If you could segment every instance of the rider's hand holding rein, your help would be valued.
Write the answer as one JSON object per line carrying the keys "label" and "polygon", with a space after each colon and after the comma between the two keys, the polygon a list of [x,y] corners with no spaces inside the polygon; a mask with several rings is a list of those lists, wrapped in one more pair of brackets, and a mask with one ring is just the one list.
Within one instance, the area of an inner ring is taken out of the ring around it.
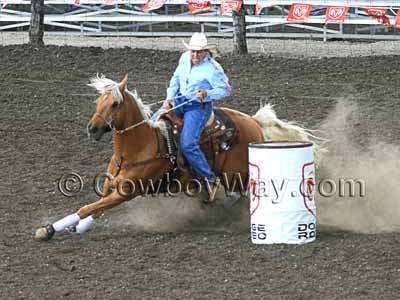
{"label": "rider's hand holding rein", "polygon": [[169,99],[166,99],[163,103],[163,108],[168,109],[170,109],[174,107],[175,106],[173,100]]}
{"label": "rider's hand holding rein", "polygon": [[207,93],[208,94],[206,90],[199,90],[196,92],[196,96],[199,100],[203,100],[207,97]]}

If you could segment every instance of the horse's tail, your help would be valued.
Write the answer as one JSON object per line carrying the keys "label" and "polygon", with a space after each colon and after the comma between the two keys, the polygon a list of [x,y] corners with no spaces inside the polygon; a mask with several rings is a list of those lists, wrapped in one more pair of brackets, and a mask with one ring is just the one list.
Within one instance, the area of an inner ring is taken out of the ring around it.
{"label": "horse's tail", "polygon": [[260,125],[262,128],[265,140],[278,141],[286,140],[287,141],[312,141],[314,144],[314,151],[315,161],[317,165],[318,165],[322,158],[323,154],[328,151],[321,145],[325,140],[318,137],[313,134],[311,130],[304,128],[297,124],[293,122],[288,122],[278,119],[272,105],[268,104],[263,107],[259,109],[253,117]]}

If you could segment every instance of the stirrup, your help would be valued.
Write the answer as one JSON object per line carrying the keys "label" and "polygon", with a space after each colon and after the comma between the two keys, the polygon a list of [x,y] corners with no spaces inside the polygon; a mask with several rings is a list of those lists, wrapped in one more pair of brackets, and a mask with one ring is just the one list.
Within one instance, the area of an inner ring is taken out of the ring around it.
{"label": "stirrup", "polygon": [[205,185],[207,190],[208,196],[208,200],[204,202],[209,203],[213,203],[215,200],[216,193],[219,187],[220,183],[220,179],[221,178],[217,177],[214,179],[205,179]]}

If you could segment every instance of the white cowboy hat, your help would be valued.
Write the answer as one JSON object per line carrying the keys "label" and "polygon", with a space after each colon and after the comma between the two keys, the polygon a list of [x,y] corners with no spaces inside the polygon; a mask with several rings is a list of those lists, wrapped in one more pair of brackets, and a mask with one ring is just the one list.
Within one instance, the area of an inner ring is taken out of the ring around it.
{"label": "white cowboy hat", "polygon": [[203,50],[208,49],[209,45],[208,47],[207,39],[204,33],[195,32],[192,36],[188,45],[184,40],[183,43],[188,50]]}

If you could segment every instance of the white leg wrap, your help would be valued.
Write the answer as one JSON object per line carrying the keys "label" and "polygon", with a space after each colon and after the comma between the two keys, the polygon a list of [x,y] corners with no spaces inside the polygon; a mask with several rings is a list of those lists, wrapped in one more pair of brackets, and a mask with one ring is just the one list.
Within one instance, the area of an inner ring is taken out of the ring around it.
{"label": "white leg wrap", "polygon": [[84,233],[85,232],[93,225],[94,221],[93,217],[91,216],[89,216],[84,219],[80,220],[77,226],[76,227],[76,232],[80,234]]}
{"label": "white leg wrap", "polygon": [[76,213],[74,214],[69,215],[58,221],[53,224],[53,227],[56,232],[61,232],[65,230],[68,227],[72,225],[77,224],[80,220],[80,218]]}

